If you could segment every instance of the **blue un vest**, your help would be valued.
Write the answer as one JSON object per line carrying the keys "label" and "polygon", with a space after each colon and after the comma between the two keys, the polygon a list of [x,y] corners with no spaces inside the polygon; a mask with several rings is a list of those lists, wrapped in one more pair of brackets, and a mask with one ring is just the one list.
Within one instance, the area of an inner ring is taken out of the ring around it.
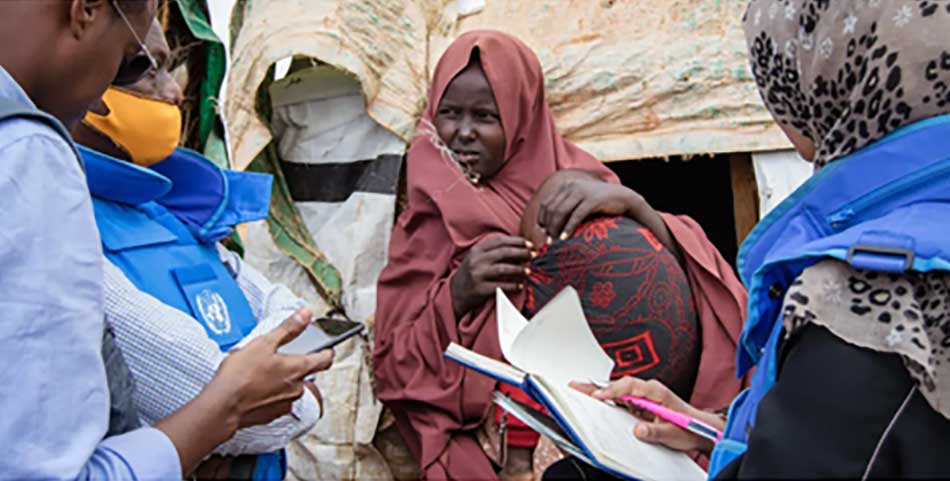
{"label": "blue un vest", "polygon": [[737,371],[740,376],[756,366],[750,386],[732,403],[723,439],[714,449],[709,468],[710,477],[714,477],[728,464],[745,452],[749,432],[753,428],[758,404],[776,381],[782,326],[780,310],[786,290],[804,269],[826,258],[832,258],[847,262],[854,268],[890,273],[942,271],[950,270],[950,233],[946,224],[950,217],[950,116],[941,116],[912,124],[820,170],[758,224],[740,249],[737,269],[749,291],[749,314],[740,339],[737,355]]}
{"label": "blue un vest", "polygon": [[[86,167],[96,220],[102,241],[105,256],[122,271],[137,288],[194,318],[222,351],[227,351],[252,331],[257,323],[249,304],[234,278],[219,257],[216,242],[231,233],[235,224],[266,218],[269,204],[271,181],[270,175],[228,171],[221,169],[197,153],[179,148],[168,158],[148,169],[78,146]],[[282,480],[285,473],[285,459],[282,452],[257,455],[252,479]]]}

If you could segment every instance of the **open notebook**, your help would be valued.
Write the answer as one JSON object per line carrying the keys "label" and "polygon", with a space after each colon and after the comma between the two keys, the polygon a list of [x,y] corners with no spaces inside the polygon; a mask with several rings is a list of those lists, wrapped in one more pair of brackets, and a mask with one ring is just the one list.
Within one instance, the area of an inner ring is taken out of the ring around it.
{"label": "open notebook", "polygon": [[[520,388],[546,408],[564,434],[560,443],[565,450],[584,453],[579,458],[599,468],[621,477],[650,481],[671,480],[704,480],[707,474],[684,454],[640,441],[632,433],[638,420],[626,410],[588,396],[568,387],[569,381],[592,381],[606,384],[614,364],[599,346],[585,319],[579,298],[574,288],[568,287],[562,291],[528,322],[500,290],[495,294],[499,339],[502,351],[510,365],[476,353],[455,343],[449,344],[444,356],[467,367]],[[550,437],[552,426],[546,425],[547,433],[538,427],[540,420],[526,421],[523,416],[539,414],[527,412],[518,405],[502,401],[498,404],[505,408],[528,425]]]}

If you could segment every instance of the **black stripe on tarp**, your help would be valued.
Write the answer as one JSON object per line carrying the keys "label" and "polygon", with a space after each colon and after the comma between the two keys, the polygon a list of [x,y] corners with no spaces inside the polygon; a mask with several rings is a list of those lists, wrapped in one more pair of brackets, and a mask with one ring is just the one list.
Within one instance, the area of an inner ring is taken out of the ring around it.
{"label": "black stripe on tarp", "polygon": [[374,159],[340,163],[308,164],[281,160],[281,165],[292,199],[301,202],[343,202],[356,192],[387,194],[393,195],[397,194],[402,155],[384,154]]}

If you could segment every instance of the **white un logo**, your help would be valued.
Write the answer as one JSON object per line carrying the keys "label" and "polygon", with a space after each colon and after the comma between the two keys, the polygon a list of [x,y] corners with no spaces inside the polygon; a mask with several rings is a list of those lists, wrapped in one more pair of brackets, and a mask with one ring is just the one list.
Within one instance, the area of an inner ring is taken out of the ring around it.
{"label": "white un logo", "polygon": [[228,311],[227,306],[222,297],[218,293],[205,288],[196,297],[196,303],[205,324],[209,327],[211,331],[218,335],[222,335],[231,331],[231,324]]}

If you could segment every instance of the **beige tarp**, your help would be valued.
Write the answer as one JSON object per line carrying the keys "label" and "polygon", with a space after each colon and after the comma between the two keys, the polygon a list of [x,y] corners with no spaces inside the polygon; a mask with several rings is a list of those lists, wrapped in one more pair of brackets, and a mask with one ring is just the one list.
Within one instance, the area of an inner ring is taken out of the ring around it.
{"label": "beige tarp", "polygon": [[550,103],[563,134],[604,161],[723,152],[775,150],[789,147],[761,104],[747,66],[745,42],[739,24],[746,0],[487,0],[482,12],[458,18],[456,0],[251,0],[245,6],[243,26],[235,41],[225,109],[235,167],[242,168],[270,141],[270,133],[254,111],[256,92],[271,64],[293,55],[311,56],[353,73],[361,80],[370,116],[406,140],[412,137],[416,121],[424,105],[428,76],[447,44],[461,32],[479,28],[495,28],[517,35],[536,51],[544,67]]}
{"label": "beige tarp", "polygon": [[[745,45],[738,23],[746,0],[488,0],[481,12],[459,18],[457,0],[251,0],[237,3],[244,23],[234,42],[224,107],[234,167],[243,169],[272,140],[271,132],[255,111],[258,90],[272,64],[295,55],[316,58],[355,75],[360,81],[369,116],[408,142],[423,109],[429,74],[447,45],[462,32],[479,28],[497,28],[518,36],[536,51],[545,70],[549,100],[562,133],[604,161],[723,152],[772,150],[789,147],[761,104],[748,72]],[[328,414],[311,433],[291,445],[291,478],[308,480],[413,478],[402,470],[404,463],[385,465],[381,457],[409,459],[386,438],[372,446],[380,406],[370,396],[367,373],[369,345],[351,343],[338,349],[337,366],[317,379],[328,401]],[[266,226],[260,223],[248,229],[248,258],[266,274],[289,285],[309,303],[322,305],[306,274],[275,248]],[[332,245],[316,234],[317,241],[333,259]]]}

